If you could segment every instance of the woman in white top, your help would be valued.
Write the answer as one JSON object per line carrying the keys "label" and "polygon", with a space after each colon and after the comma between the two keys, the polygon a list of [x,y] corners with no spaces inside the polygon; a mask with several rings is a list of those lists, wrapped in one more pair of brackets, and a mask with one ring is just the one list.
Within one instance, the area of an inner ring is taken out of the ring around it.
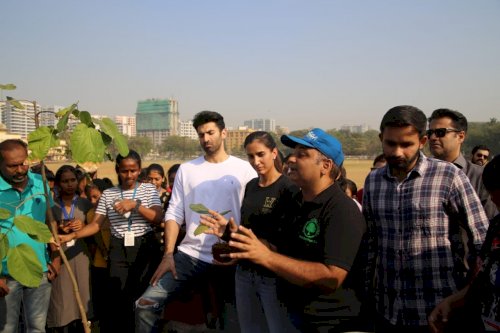
{"label": "woman in white top", "polygon": [[134,332],[133,302],[145,289],[153,272],[158,263],[151,260],[155,255],[158,246],[152,227],[161,223],[162,217],[162,209],[159,197],[154,185],[147,183],[139,183],[137,179],[141,170],[141,158],[137,152],[131,150],[127,156],[117,155],[115,168],[119,179],[119,185],[104,191],[99,201],[93,221],[82,229],[67,235],[60,235],[60,241],[64,243],[76,239],[91,236],[98,232],[106,217],[110,219],[111,237],[109,253],[110,277],[110,283],[109,290],[110,294],[109,321],[114,327],[102,328],[106,331],[127,332]]}

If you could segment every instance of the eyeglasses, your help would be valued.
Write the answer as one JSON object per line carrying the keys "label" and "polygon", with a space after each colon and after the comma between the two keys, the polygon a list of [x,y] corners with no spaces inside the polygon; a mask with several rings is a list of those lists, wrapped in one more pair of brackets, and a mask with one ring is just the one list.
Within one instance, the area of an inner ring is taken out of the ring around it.
{"label": "eyeglasses", "polygon": [[447,133],[452,132],[460,132],[462,131],[457,129],[451,128],[438,128],[436,129],[428,129],[426,132],[427,136],[429,137],[433,134],[435,134],[437,138],[444,137]]}

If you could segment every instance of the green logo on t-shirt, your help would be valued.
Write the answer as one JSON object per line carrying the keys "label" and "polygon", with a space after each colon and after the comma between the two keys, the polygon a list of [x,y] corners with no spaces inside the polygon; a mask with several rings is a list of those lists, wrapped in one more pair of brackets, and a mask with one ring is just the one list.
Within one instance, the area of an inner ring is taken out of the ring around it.
{"label": "green logo on t-shirt", "polygon": [[303,228],[302,231],[302,235],[300,235],[300,238],[308,242],[315,243],[317,243],[317,240],[315,238],[319,235],[320,229],[317,219],[313,218],[305,223]]}

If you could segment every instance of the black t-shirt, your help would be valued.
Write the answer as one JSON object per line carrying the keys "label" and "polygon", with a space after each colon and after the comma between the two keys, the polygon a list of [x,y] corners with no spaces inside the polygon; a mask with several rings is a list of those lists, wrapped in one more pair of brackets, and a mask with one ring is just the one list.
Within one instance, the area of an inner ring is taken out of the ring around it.
{"label": "black t-shirt", "polygon": [[[241,225],[251,229],[258,238],[266,240],[274,245],[279,241],[279,230],[282,223],[286,223],[283,219],[292,202],[293,196],[299,192],[299,188],[290,181],[288,177],[281,175],[274,183],[266,187],[262,187],[258,185],[259,178],[255,178],[247,183],[241,210]],[[249,269],[253,269],[267,276],[273,276],[274,274],[262,267],[245,260],[241,260],[239,264],[244,268]]]}
{"label": "black t-shirt", "polygon": [[[366,224],[362,215],[358,208],[351,198],[348,198],[335,182],[334,184],[322,192],[312,202],[303,202],[301,193],[294,197],[294,204],[287,209],[289,223],[282,225],[280,230],[282,236],[278,246],[278,252],[294,258],[331,265],[350,271],[355,260],[362,237],[366,229]],[[356,302],[354,292],[348,292],[344,288],[340,288],[330,295],[324,295],[322,291],[314,287],[306,288],[293,285],[285,281],[280,281],[280,295],[290,308],[301,310],[321,316],[321,312],[326,309],[330,312],[347,308],[351,315],[353,311],[352,306],[360,306]]]}

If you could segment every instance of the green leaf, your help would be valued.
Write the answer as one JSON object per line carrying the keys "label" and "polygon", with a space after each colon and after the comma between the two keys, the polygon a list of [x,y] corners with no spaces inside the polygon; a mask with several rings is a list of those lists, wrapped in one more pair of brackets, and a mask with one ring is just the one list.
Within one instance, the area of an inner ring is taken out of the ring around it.
{"label": "green leaf", "polygon": [[204,225],[201,225],[201,224],[195,229],[194,234],[194,236],[197,236],[201,234],[205,231],[209,229],[209,227]]}
{"label": "green leaf", "polygon": [[19,229],[27,234],[33,239],[40,242],[47,243],[49,242],[52,235],[48,227],[45,223],[38,221],[28,216],[24,215],[19,215],[14,218],[14,225]]}
{"label": "green leaf", "polygon": [[17,87],[13,84],[2,84],[1,86],[0,84],[0,89],[5,90],[15,90]]}
{"label": "green leaf", "polygon": [[67,126],[68,120],[73,111],[77,110],[77,104],[72,104],[72,105],[61,110],[56,113],[56,117],[62,118],[58,121],[57,125],[57,129],[60,133],[65,131]]}
{"label": "green leaf", "polygon": [[190,209],[199,214],[208,214],[208,208],[207,208],[202,204],[191,204],[189,205]]}
{"label": "green leaf", "polygon": [[82,123],[83,123],[90,127],[94,127],[90,113],[87,111],[81,111],[79,114],[79,118],[81,122]]}
{"label": "green leaf", "polygon": [[9,248],[9,243],[8,239],[7,234],[0,234],[0,273],[2,270],[2,264],[3,258],[7,255]]}
{"label": "green leaf", "polygon": [[55,130],[46,126],[43,126],[36,129],[35,131],[28,134],[28,145],[31,152],[32,157],[40,160],[45,158],[50,148],[59,146],[59,140],[56,135]]}
{"label": "green leaf", "polygon": [[231,210],[228,210],[218,213],[223,216],[230,212],[231,212]]}
{"label": "green leaf", "polygon": [[25,109],[24,105],[23,105],[18,101],[15,99],[11,97],[7,96],[7,101],[13,106],[18,109]]}
{"label": "green leaf", "polygon": [[11,217],[12,216],[11,212],[7,209],[3,208],[0,208],[0,220],[5,220]]}
{"label": "green leaf", "polygon": [[106,147],[100,134],[95,128],[91,128],[84,124],[78,124],[75,128],[70,138],[70,147],[73,159],[75,163],[94,162],[103,162]]}
{"label": "green leaf", "polygon": [[7,266],[10,276],[26,287],[35,288],[39,286],[43,276],[43,271],[42,266],[34,250],[28,244],[20,244],[17,246],[8,250]]}
{"label": "green leaf", "polygon": [[109,118],[104,118],[102,119],[94,119],[94,122],[99,125],[101,131],[112,138],[118,151],[121,156],[127,156],[129,153],[128,143],[126,138],[120,133],[114,121]]}

